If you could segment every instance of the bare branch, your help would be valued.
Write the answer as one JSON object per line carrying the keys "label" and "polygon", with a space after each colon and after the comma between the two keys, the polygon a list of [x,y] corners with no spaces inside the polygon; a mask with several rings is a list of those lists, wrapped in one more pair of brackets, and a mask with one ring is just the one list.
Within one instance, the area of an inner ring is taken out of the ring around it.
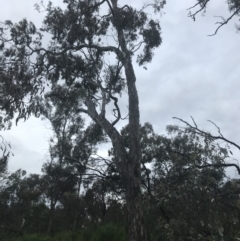
{"label": "bare branch", "polygon": [[[240,6],[231,16],[226,19],[220,16],[220,18],[224,21],[220,22],[216,22],[216,24],[220,24],[219,25],[213,34],[207,36],[212,36],[216,35],[218,31],[222,26],[227,24],[232,18],[240,12]],[[217,17],[216,15],[215,17]]]}
{"label": "bare branch", "polygon": [[[210,0],[206,0],[201,2],[200,1],[193,6],[187,9],[188,10],[194,9],[195,7],[200,6],[200,9],[193,13],[192,14],[190,10],[188,16],[189,17],[191,17],[195,22],[196,18],[196,15],[200,12],[205,11],[207,4]],[[222,26],[227,24],[235,15],[239,14],[240,10],[240,7],[236,9],[231,16],[226,19],[224,17],[220,16],[216,16],[214,17],[218,17],[222,19],[222,21],[218,22],[215,23],[219,25],[213,34],[208,35],[208,36],[212,36],[216,35],[218,31]]]}
{"label": "bare branch", "polygon": [[[106,100],[106,91],[105,89],[102,85],[100,80],[98,78],[97,83],[98,81],[98,85],[102,92],[102,104],[101,111],[100,115],[103,117],[105,117],[106,109],[106,103],[107,105]],[[101,78],[100,75],[99,77]]]}
{"label": "bare branch", "polygon": [[81,108],[80,108],[76,110],[76,113],[78,113],[82,112],[88,114],[89,114],[88,110]]}
{"label": "bare branch", "polygon": [[191,118],[196,128],[197,128],[197,125],[195,121],[191,115]]}
{"label": "bare branch", "polygon": [[146,189],[147,187],[148,194],[152,197],[153,196],[151,190],[150,178],[149,173],[149,168],[148,170],[143,162],[140,163],[143,165],[147,178],[147,185],[145,184]]}
{"label": "bare branch", "polygon": [[238,165],[233,163],[228,164],[224,163],[220,163],[222,164],[212,164],[200,165],[202,166],[195,164],[194,163],[195,167],[196,167],[200,169],[208,167],[214,167],[218,168],[225,167],[235,167],[237,169],[239,176],[240,174],[240,169]]}
{"label": "bare branch", "polygon": [[42,51],[43,51],[45,56],[47,54],[54,55],[61,55],[71,50],[72,51],[81,51],[85,48],[90,49],[95,49],[100,52],[114,52],[118,57],[121,61],[124,61],[124,57],[122,51],[114,46],[102,46],[94,44],[82,44],[75,46],[71,46],[67,47],[63,50],[59,52],[55,52],[48,50],[44,48],[40,48],[34,49],[30,46],[28,45],[29,48],[32,52],[28,55],[32,55],[34,53],[39,53]]}
{"label": "bare branch", "polygon": [[[229,144],[234,146],[240,150],[240,146],[224,137],[221,133],[217,136],[212,135],[209,133],[199,129],[198,127],[194,126],[193,126],[187,122],[177,117],[173,117],[173,119],[175,119],[179,120],[184,123],[188,126],[196,131],[197,131],[197,133],[203,136],[214,139],[215,140],[222,140]],[[216,126],[213,122],[210,123],[212,123]],[[218,126],[217,128],[219,128]],[[219,130],[220,132],[220,129]]]}
{"label": "bare branch", "polygon": [[210,120],[207,120],[214,125],[218,130],[219,135],[223,137],[223,135],[221,133],[220,129],[215,123]]}
{"label": "bare branch", "polygon": [[133,52],[133,53],[137,51],[137,49],[138,51],[140,47],[141,47],[144,42],[142,41],[139,42],[139,43],[135,45],[131,48],[131,52]]}
{"label": "bare branch", "polygon": [[106,94],[104,90],[102,90],[102,96],[103,94],[102,103],[101,115],[104,117],[105,117],[106,109]]}
{"label": "bare branch", "polygon": [[125,5],[119,9],[121,9],[121,10],[125,8],[128,8],[129,11],[132,9],[128,6],[130,5]]}
{"label": "bare branch", "polygon": [[[240,168],[237,164],[233,163],[220,163],[216,164],[212,163],[213,164],[209,163],[206,163],[202,165],[195,164],[197,163],[193,160],[193,164],[195,168],[201,169],[209,167],[214,167],[218,168],[225,167],[235,167],[237,169],[239,176],[240,174]],[[188,155],[181,152],[170,150],[170,152],[181,155],[182,156],[185,158],[186,158],[190,161],[192,161]],[[199,159],[195,160],[201,162],[201,160]],[[189,167],[188,169],[190,169]]]}
{"label": "bare branch", "polygon": [[109,1],[110,0],[107,0],[108,5],[113,16],[114,16],[114,11]]}
{"label": "bare branch", "polygon": [[193,15],[191,12],[192,11],[189,11],[188,17],[191,17],[193,20],[194,21],[196,20],[196,16],[197,14],[205,9],[207,4],[210,0],[206,0],[204,3],[200,2],[197,3],[193,6],[187,9],[188,10],[190,10],[194,8],[198,6],[199,4],[200,8],[201,9],[197,10]]}
{"label": "bare branch", "polygon": [[103,3],[107,1],[108,2],[107,0],[104,0],[98,3],[99,4],[94,5],[94,7],[98,7],[103,4]]}
{"label": "bare branch", "polygon": [[110,161],[107,159],[97,154],[93,154],[96,156],[99,158],[101,158],[99,159],[105,162],[105,164],[110,165],[111,161]]}
{"label": "bare branch", "polygon": [[121,118],[121,114],[118,104],[117,105],[118,99],[110,94],[110,98],[114,100],[114,104],[116,108],[116,109],[113,110],[115,114],[115,111],[117,111],[117,115],[116,117],[115,115],[116,119],[112,124],[113,127]]}

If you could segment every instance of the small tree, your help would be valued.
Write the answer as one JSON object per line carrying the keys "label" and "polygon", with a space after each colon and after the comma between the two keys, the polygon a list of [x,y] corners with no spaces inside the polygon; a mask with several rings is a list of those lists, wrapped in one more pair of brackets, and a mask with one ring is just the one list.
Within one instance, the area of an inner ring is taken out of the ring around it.
{"label": "small tree", "polygon": [[[76,188],[78,197],[80,194],[80,187],[82,184],[83,176],[86,175],[86,166],[88,163],[92,154],[96,151],[95,145],[99,142],[104,141],[103,133],[97,124],[90,124],[85,131],[84,128],[84,121],[80,114],[75,111],[78,105],[80,97],[77,92],[70,89],[65,85],[60,85],[55,88],[46,94],[44,100],[39,99],[39,106],[41,115],[45,118],[49,120],[53,131],[53,135],[49,141],[49,153],[50,161],[44,164],[42,171],[44,172],[43,180],[46,182],[46,195],[50,202],[48,234],[52,233],[53,219],[57,202],[61,201],[61,200],[66,193],[72,193],[76,194]],[[76,216],[77,218],[77,212],[75,212]]]}

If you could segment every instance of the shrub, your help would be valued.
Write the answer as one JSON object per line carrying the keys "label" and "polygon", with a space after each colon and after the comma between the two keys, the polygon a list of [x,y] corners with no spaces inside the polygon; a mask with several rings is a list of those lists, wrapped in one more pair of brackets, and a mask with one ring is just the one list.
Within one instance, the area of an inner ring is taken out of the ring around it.
{"label": "shrub", "polygon": [[96,232],[94,232],[90,240],[91,241],[126,241],[127,239],[126,233],[124,228],[122,227],[117,226],[115,225],[109,224],[107,225],[101,226],[97,228]]}

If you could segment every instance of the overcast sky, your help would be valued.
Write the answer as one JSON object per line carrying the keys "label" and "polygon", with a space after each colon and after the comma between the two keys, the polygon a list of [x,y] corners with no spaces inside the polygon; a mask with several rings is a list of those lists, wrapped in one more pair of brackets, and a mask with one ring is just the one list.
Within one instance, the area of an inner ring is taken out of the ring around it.
{"label": "overcast sky", "polygon": [[[219,126],[226,138],[240,144],[240,127],[239,123],[240,111],[240,66],[240,34],[236,32],[235,24],[239,22],[236,18],[220,29],[217,35],[213,37],[206,36],[215,32],[216,27],[214,15],[229,16],[225,0],[212,0],[204,17],[198,14],[196,22],[187,17],[189,11],[185,10],[195,4],[196,0],[186,0],[182,1],[172,0],[167,0],[167,4],[160,20],[162,31],[163,44],[156,51],[152,63],[147,66],[147,70],[136,66],[137,85],[140,102],[141,123],[150,122],[158,134],[164,134],[166,125],[173,124],[183,124],[171,118],[175,116],[191,122],[190,116],[193,116],[198,126],[213,133],[217,133],[213,125],[209,124],[207,120],[212,120]],[[51,135],[49,123],[32,117],[26,123],[21,122],[9,131],[2,133],[5,138],[12,143],[12,150],[15,156],[9,160],[9,170],[14,171],[21,168],[31,172],[39,173],[43,162],[47,155],[48,145],[47,141]],[[42,16],[34,10],[34,0],[0,0],[1,5],[0,14],[0,21],[10,19],[14,22],[27,18],[40,27]],[[120,0],[119,4],[126,3],[140,6],[142,1],[138,0],[124,1]],[[236,158],[240,159],[240,155],[233,149]],[[120,102],[126,106],[126,98]],[[230,175],[237,177],[234,170]],[[63,2],[55,0],[55,3]]]}

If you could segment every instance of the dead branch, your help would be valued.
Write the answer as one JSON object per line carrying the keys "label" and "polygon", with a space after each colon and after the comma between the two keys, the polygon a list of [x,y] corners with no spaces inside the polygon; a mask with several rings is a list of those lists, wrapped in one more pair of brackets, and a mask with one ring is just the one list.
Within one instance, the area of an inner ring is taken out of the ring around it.
{"label": "dead branch", "polygon": [[[188,14],[188,17],[191,17],[193,20],[194,22],[196,19],[196,15],[201,12],[204,12],[206,8],[207,4],[210,0],[204,0],[206,1],[196,3],[195,5],[187,9],[188,10],[190,10]],[[212,36],[216,35],[218,31],[222,26],[227,24],[232,18],[240,13],[240,7],[234,11],[232,15],[225,19],[224,17],[220,16],[214,16],[221,18],[222,21],[214,23],[219,25],[216,29],[214,33],[207,36]],[[200,8],[193,13],[192,14],[191,9],[193,9],[197,7],[198,6],[200,6]]]}
{"label": "dead branch", "polygon": [[201,165],[201,166],[196,164],[196,163],[193,165],[199,169],[202,169],[208,167],[214,167],[218,168],[225,167],[234,167],[237,169],[239,176],[240,174],[240,169],[238,165],[233,163],[228,164],[224,163],[218,164],[211,164]]}
{"label": "dead branch", "polygon": [[[210,163],[205,163],[204,165],[200,165],[196,164],[196,161],[200,163],[201,161],[200,157],[199,159],[198,157],[195,162],[193,159],[193,166],[199,169],[201,169],[209,167],[221,168],[222,167],[235,167],[237,169],[239,176],[240,174],[240,168],[237,164],[233,163],[220,163],[216,164]],[[170,152],[180,155],[185,158],[189,160],[190,162],[192,161],[188,155],[181,152],[170,150]],[[187,168],[187,170],[192,169],[192,167],[188,167],[190,168]]]}
{"label": "dead branch", "polygon": [[[114,114],[114,116],[117,118],[115,119],[117,120],[113,121],[112,126],[114,126],[121,118],[121,114],[118,104],[117,105],[118,99],[110,94],[110,98],[114,100],[114,104],[116,108],[116,109],[113,110]],[[115,113],[117,110],[117,115],[115,115]]]}
{"label": "dead branch", "polygon": [[204,3],[200,2],[197,3],[193,6],[187,9],[188,10],[189,10],[193,9],[199,5],[200,7],[200,9],[196,11],[196,12],[192,14],[190,10],[188,16],[189,18],[190,16],[193,20],[194,22],[196,19],[196,15],[200,12],[205,10],[206,8],[207,3],[211,0],[206,0]]}
{"label": "dead branch", "polygon": [[240,146],[236,144],[237,143],[231,141],[226,138],[221,134],[220,129],[216,124],[211,121],[208,121],[214,124],[218,129],[219,136],[215,136],[209,133],[199,129],[196,124],[193,118],[194,117],[191,117],[193,121],[194,125],[194,126],[183,120],[177,117],[173,117],[173,119],[176,119],[184,123],[189,127],[196,131],[196,133],[202,136],[216,140],[222,140],[228,144],[232,145],[233,146],[234,146],[240,150]]}
{"label": "dead branch", "polygon": [[213,34],[207,36],[212,36],[216,35],[218,31],[222,26],[227,24],[232,18],[240,12],[240,6],[231,16],[226,19],[224,17],[220,16],[216,16],[214,17],[219,17],[223,20],[220,22],[216,22],[216,24],[220,24],[219,25]]}

